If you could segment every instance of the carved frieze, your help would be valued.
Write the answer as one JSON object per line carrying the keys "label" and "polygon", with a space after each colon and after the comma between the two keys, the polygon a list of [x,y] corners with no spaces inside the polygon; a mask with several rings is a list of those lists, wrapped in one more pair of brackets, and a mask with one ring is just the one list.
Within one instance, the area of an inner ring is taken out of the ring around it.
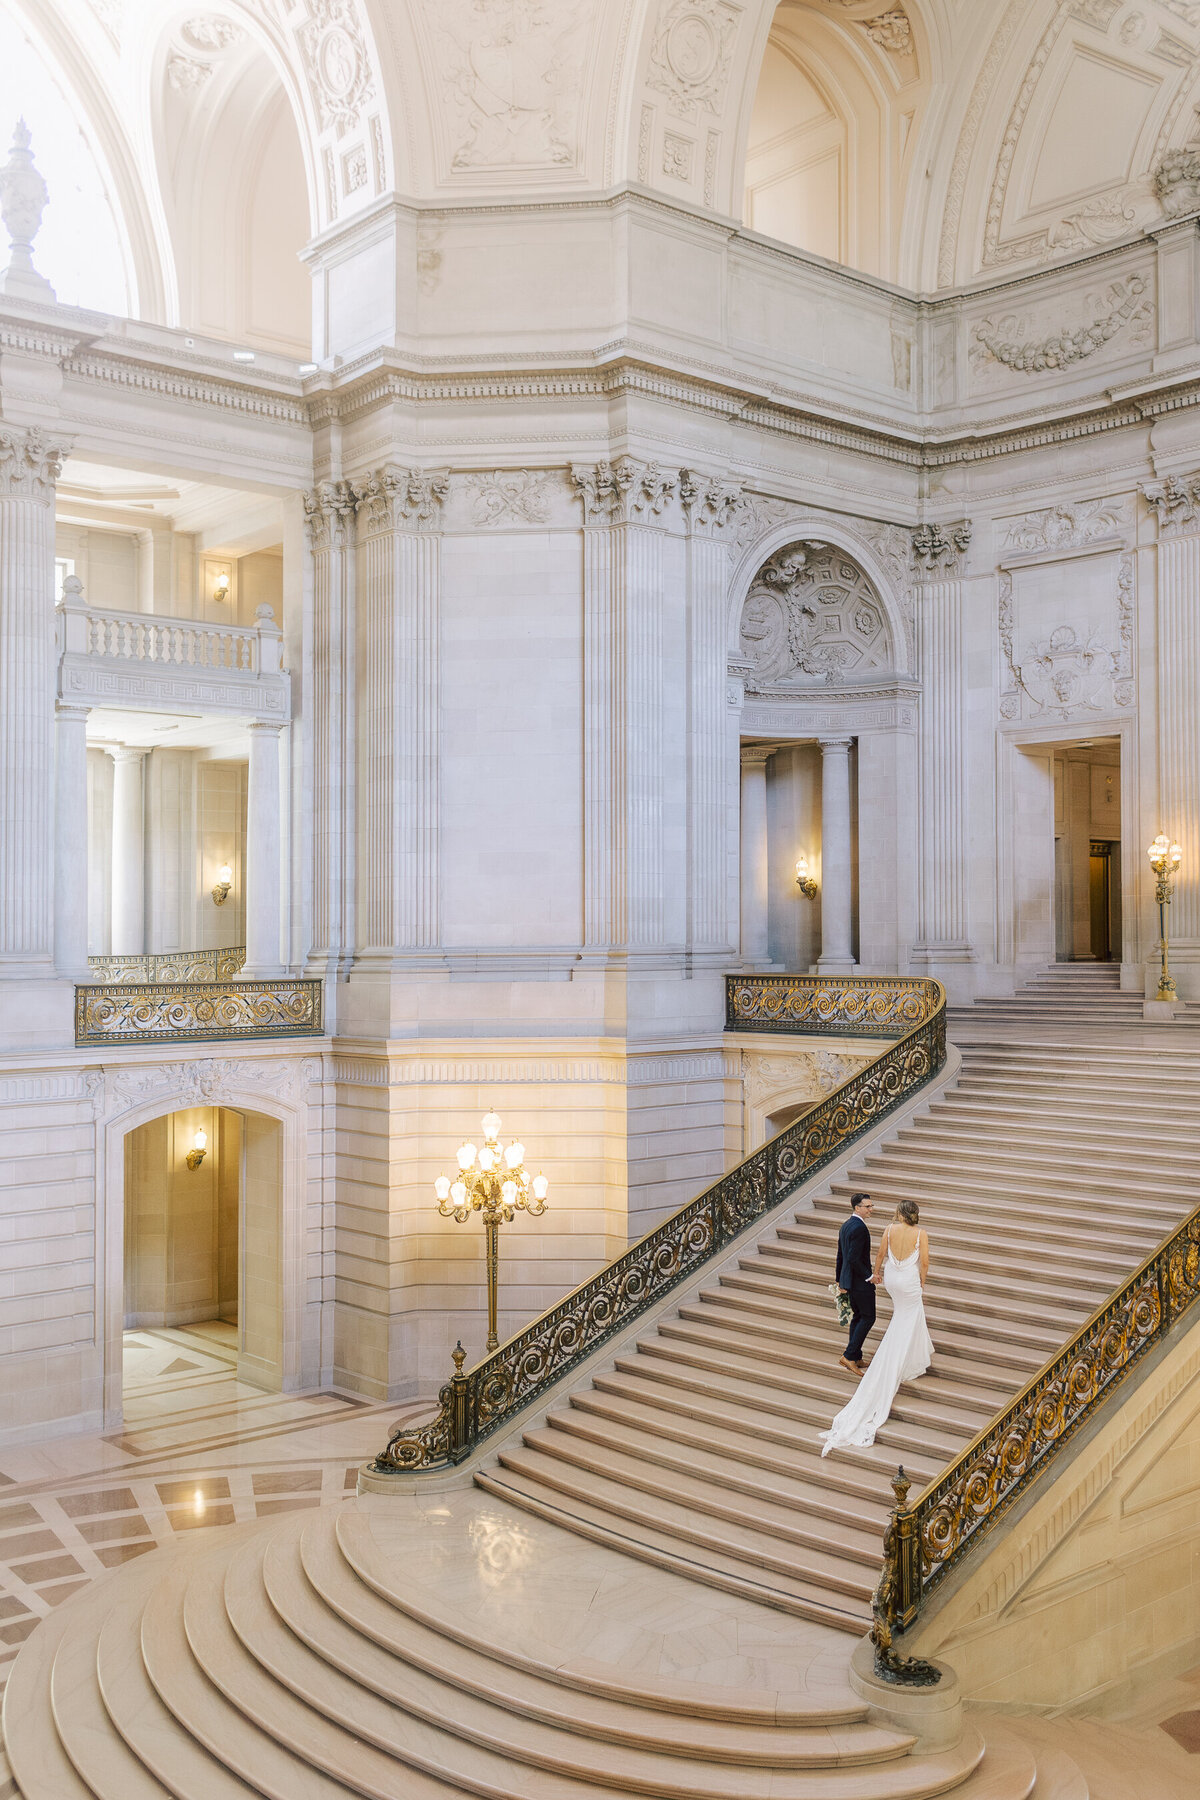
{"label": "carved frieze", "polygon": [[1018,643],[1012,573],[1001,570],[998,616],[999,635],[1006,677],[1000,700],[1001,717],[1010,720],[1041,717],[1065,720],[1132,706],[1134,696],[1133,667],[1133,557],[1127,553],[1119,556],[1116,578],[1116,640],[1112,643],[1099,628],[1088,630],[1066,622],[1024,644]]}
{"label": "carved frieze", "polygon": [[497,470],[492,472],[472,474],[466,478],[466,487],[472,498],[472,519],[478,525],[502,524],[507,522],[534,524],[547,522],[551,512],[551,479],[545,472],[521,470]]}
{"label": "carved frieze", "polygon": [[639,521],[644,523],[661,514],[678,484],[678,476],[673,472],[662,471],[655,462],[643,463],[629,457],[623,457],[614,462],[604,461],[591,466],[575,465],[571,467],[571,480],[583,508],[584,524],[591,525]]}
{"label": "carved frieze", "polygon": [[652,46],[647,86],[666,95],[668,108],[681,118],[696,119],[702,109],[713,115],[721,110],[729,74],[740,9],[721,0],[663,0]]}
{"label": "carved frieze", "polygon": [[467,0],[424,0],[424,15],[430,30],[447,105],[452,170],[573,165],[579,158],[587,48],[596,13],[596,0]]}
{"label": "carved frieze", "polygon": [[1161,536],[1182,533],[1195,529],[1200,518],[1200,471],[1179,475],[1168,475],[1161,482],[1142,484],[1140,490],[1146,502],[1156,512]]}
{"label": "carved frieze", "polygon": [[749,667],[745,682],[748,693],[774,692],[891,671],[896,661],[884,606],[865,573],[847,554],[827,544],[808,541],[790,545],[767,560],[756,577],[743,608],[740,636],[741,656]]}
{"label": "carved frieze", "polygon": [[439,521],[442,506],[449,491],[449,472],[412,470],[390,463],[355,480],[352,489],[355,505],[367,533],[400,530],[428,529]]}
{"label": "carved frieze", "polygon": [[977,373],[992,363],[1026,375],[1064,369],[1097,353],[1119,333],[1124,333],[1131,348],[1149,342],[1154,318],[1147,278],[1135,272],[1111,283],[1104,291],[1084,296],[1078,304],[1079,322],[1065,324],[1042,336],[1037,321],[1012,313],[978,320],[972,331],[971,362]]}
{"label": "carved frieze", "polygon": [[792,1099],[819,1098],[841,1085],[872,1059],[870,1055],[839,1054],[825,1049],[783,1056],[744,1052],[742,1060],[745,1097],[751,1105],[759,1107],[774,1096],[788,1094]]}
{"label": "carved frieze", "polygon": [[1106,538],[1119,537],[1129,524],[1125,504],[1119,499],[1097,498],[1069,504],[1062,503],[1028,512],[1007,522],[1002,548],[1024,553],[1042,550],[1082,547]]}
{"label": "carved frieze", "polygon": [[183,1106],[228,1103],[246,1099],[247,1092],[258,1092],[293,1102],[303,1098],[311,1084],[321,1079],[322,1064],[318,1058],[259,1059],[227,1058],[196,1058],[182,1062],[157,1063],[149,1067],[96,1072],[91,1095],[99,1113],[114,1112],[161,1097],[179,1101]]}

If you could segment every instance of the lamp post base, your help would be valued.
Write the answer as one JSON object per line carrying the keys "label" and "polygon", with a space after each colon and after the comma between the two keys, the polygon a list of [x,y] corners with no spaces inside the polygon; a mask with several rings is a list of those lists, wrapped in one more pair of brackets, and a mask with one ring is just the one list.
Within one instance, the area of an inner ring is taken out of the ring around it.
{"label": "lamp post base", "polygon": [[1171,1023],[1184,1012],[1184,1006],[1174,997],[1165,1000],[1160,997],[1143,1000],[1143,1019],[1148,1022]]}

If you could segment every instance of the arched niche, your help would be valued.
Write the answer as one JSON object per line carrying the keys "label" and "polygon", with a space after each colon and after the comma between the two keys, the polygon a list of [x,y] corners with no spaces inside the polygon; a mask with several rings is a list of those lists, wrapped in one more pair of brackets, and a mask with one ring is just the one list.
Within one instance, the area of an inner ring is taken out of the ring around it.
{"label": "arched niche", "polygon": [[872,578],[846,549],[826,541],[807,539],[788,543],[762,562],[743,601],[738,626],[737,660],[747,693],[802,693],[829,687],[877,685],[894,679],[903,662],[887,606]]}
{"label": "arched niche", "polygon": [[252,347],[307,359],[311,346],[311,279],[298,257],[318,226],[311,181],[291,99],[266,48],[240,18],[209,14],[177,20],[163,35],[156,62],[158,173],[175,260],[179,325]]}

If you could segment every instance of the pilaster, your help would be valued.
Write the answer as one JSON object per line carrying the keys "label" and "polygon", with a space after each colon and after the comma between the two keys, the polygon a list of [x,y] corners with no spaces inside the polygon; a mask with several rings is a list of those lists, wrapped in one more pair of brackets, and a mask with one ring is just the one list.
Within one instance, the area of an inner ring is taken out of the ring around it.
{"label": "pilaster", "polygon": [[688,816],[688,940],[691,951],[728,956],[736,932],[727,912],[727,822],[736,807],[737,759],[731,754],[726,701],[729,550],[726,540],[741,494],[740,485],[685,469],[680,474],[680,495],[688,528],[688,718],[687,722]]}
{"label": "pilaster", "polygon": [[312,945],[309,970],[337,977],[347,971],[353,950],[355,862],[354,847],[355,801],[355,497],[349,482],[338,480],[323,483],[304,498],[312,572],[312,620],[310,641],[306,646],[306,686],[309,694],[312,744]]}

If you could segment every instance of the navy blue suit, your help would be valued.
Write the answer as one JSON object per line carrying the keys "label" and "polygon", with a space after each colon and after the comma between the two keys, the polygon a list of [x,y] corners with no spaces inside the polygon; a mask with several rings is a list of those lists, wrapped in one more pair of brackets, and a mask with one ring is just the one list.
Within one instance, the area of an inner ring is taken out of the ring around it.
{"label": "navy blue suit", "polygon": [[849,1339],[845,1353],[846,1361],[855,1362],[860,1361],[865,1338],[876,1322],[876,1290],[870,1279],[872,1271],[872,1257],[870,1233],[866,1221],[853,1213],[841,1227],[839,1234],[835,1280],[848,1293],[853,1311]]}

